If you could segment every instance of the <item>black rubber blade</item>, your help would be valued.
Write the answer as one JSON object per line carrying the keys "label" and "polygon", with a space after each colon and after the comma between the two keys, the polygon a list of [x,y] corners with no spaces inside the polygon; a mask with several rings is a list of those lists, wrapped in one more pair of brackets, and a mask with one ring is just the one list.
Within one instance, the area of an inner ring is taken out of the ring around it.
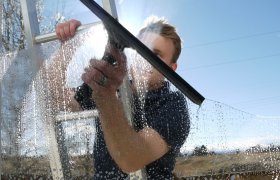
{"label": "black rubber blade", "polygon": [[185,95],[193,102],[198,105],[201,105],[205,98],[198,92],[180,76],[167,65],[139,40],[133,35],[125,28],[115,19],[100,6],[93,0],[80,0],[83,4],[89,8],[97,17],[101,19],[107,31],[110,38],[115,42],[123,47],[127,47],[135,49],[138,53],[160,72],[172,83]]}

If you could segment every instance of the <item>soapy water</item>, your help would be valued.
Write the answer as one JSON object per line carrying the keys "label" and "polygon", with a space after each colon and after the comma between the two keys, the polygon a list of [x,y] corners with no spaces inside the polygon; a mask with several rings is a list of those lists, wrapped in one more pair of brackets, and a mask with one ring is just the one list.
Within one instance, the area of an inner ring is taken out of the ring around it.
{"label": "soapy water", "polygon": [[[96,117],[84,115],[88,112],[69,113],[65,107],[69,98],[66,94],[62,94],[64,105],[59,112],[54,108],[61,107],[58,101],[50,99],[49,85],[45,78],[51,75],[41,70],[35,75],[30,72],[32,65],[28,52],[22,51],[1,56],[0,64],[1,72],[1,174],[34,174],[49,177],[78,177],[84,176],[91,177],[93,173],[93,159],[92,155],[95,136],[95,125]],[[279,173],[279,139],[280,117],[264,117],[253,115],[215,101],[207,100],[199,107],[187,99],[191,123],[191,128],[189,136],[181,149],[181,158],[178,162],[186,158],[185,165],[195,166],[196,162],[203,160],[209,164],[204,169],[199,167],[195,173],[186,169],[181,169],[180,162],[175,172],[182,177],[190,176],[206,175],[211,171],[212,175],[218,173],[231,174],[239,170],[260,172],[259,171]],[[41,48],[47,67],[51,65],[58,53],[62,53],[62,60],[67,60],[69,54],[74,54],[67,70],[67,78],[64,89],[76,87],[82,83],[80,76],[84,69],[88,64],[88,60],[94,57],[102,58],[107,40],[107,35],[102,26],[98,26],[78,35],[73,39],[59,47],[58,42],[44,44]],[[129,78],[138,75],[135,81],[136,91],[142,102],[142,108],[144,108],[144,102],[149,72],[153,67],[133,50],[126,50]],[[228,164],[222,166],[220,161],[228,157]],[[57,113],[62,117],[61,121],[56,121]],[[53,83],[57,83],[57,79],[53,79]]]}

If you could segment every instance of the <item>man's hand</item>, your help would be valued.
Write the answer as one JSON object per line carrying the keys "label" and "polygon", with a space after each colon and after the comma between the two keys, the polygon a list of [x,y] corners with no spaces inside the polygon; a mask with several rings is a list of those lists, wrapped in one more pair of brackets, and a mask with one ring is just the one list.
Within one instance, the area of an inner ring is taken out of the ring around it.
{"label": "man's hand", "polygon": [[104,60],[100,60],[92,59],[91,58],[89,67],[85,69],[85,73],[82,75],[82,79],[85,83],[89,85],[93,91],[93,97],[97,104],[99,100],[106,99],[109,97],[115,96],[117,89],[120,87],[127,72],[126,62],[126,58],[123,52],[116,48],[112,47],[109,44],[106,50],[106,51],[110,53],[114,58],[117,64],[113,65]]}
{"label": "man's hand", "polygon": [[68,22],[61,23],[57,25],[55,30],[58,38],[59,39],[63,42],[71,38],[75,35],[77,29],[81,24],[81,22],[77,20],[71,19],[73,20],[66,21]]}

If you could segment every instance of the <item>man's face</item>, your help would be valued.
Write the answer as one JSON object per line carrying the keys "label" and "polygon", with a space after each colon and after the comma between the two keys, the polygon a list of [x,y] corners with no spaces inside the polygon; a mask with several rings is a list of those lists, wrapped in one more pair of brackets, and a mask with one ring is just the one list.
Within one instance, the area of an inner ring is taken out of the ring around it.
{"label": "man's face", "polygon": [[[140,40],[141,40],[143,44],[144,44],[165,63],[169,66],[174,70],[176,69],[177,65],[176,63],[172,63],[172,58],[175,51],[175,48],[173,43],[171,39],[165,38],[162,36],[158,34],[151,32],[146,32]],[[133,76],[139,81],[143,81],[145,80],[147,84],[149,89],[155,89],[161,86],[163,81],[164,81],[164,76],[153,67],[146,61],[144,60],[146,62],[141,62],[145,64],[145,65],[141,64],[141,66],[137,65],[137,69],[134,69]]]}

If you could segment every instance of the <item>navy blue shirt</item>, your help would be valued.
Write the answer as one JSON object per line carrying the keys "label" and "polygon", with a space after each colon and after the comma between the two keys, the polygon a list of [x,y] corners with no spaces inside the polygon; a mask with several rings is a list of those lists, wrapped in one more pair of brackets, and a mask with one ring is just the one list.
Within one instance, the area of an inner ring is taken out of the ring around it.
{"label": "navy blue shirt", "polygon": [[[142,103],[138,97],[134,97],[133,116],[133,127],[137,132],[146,127],[152,128],[158,132],[167,143],[170,149],[167,153],[157,160],[149,164],[145,167],[146,171],[147,179],[172,179],[172,174],[175,164],[175,159],[189,132],[190,124],[186,101],[185,97],[179,91],[171,91],[169,87],[169,83],[165,82],[164,86],[158,90],[148,91]],[[122,172],[111,157],[106,147],[101,126],[99,121],[97,121],[97,135],[94,147],[94,164],[95,172],[94,179],[125,179],[128,175]]]}

